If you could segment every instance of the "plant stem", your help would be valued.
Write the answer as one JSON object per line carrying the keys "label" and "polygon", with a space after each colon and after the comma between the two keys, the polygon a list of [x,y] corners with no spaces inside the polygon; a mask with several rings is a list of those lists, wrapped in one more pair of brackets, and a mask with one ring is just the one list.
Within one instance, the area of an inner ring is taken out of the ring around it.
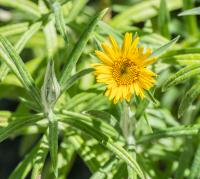
{"label": "plant stem", "polygon": [[[135,146],[135,138],[133,132],[135,128],[135,122],[136,124],[135,118],[131,118],[130,113],[130,108],[129,104],[125,101],[124,100],[122,104],[123,108],[123,111],[122,111],[120,124],[124,138],[125,138],[127,146],[128,146],[128,150],[131,155],[135,159],[136,159]],[[128,165],[127,171],[128,169],[128,178],[131,179],[137,179],[137,175],[135,171],[131,169]]]}

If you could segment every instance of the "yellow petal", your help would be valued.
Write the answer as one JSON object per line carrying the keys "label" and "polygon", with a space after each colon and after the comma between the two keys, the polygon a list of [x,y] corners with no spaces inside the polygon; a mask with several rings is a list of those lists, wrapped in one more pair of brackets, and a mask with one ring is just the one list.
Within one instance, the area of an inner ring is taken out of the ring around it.
{"label": "yellow petal", "polygon": [[143,100],[144,96],[144,90],[141,88],[139,88],[139,95]]}
{"label": "yellow petal", "polygon": [[122,56],[125,58],[126,57],[129,50],[131,46],[132,40],[132,33],[126,33],[124,39],[122,47]]}
{"label": "yellow petal", "polygon": [[112,61],[107,55],[100,51],[96,50],[95,52],[99,59],[104,63],[108,65],[112,65],[114,63]]}
{"label": "yellow petal", "polygon": [[112,48],[107,45],[108,44],[103,43],[102,46],[102,47],[106,53],[110,58],[112,61],[115,61],[117,57],[116,56]]}
{"label": "yellow petal", "polygon": [[110,90],[108,88],[105,93],[105,96],[109,96],[110,94]]}
{"label": "yellow petal", "polygon": [[155,62],[157,59],[156,57],[151,57],[153,58],[150,58],[144,61],[144,65],[146,66]]}
{"label": "yellow petal", "polygon": [[115,53],[119,54],[119,47],[116,41],[113,36],[111,36],[110,34],[109,39],[112,45],[113,49],[115,52]]}
{"label": "yellow petal", "polygon": [[112,88],[111,94],[110,95],[110,99],[113,99],[117,94],[118,89],[116,88]]}
{"label": "yellow petal", "polygon": [[133,84],[134,90],[137,96],[139,95],[139,87],[137,83],[135,83]]}
{"label": "yellow petal", "polygon": [[148,47],[146,51],[143,55],[144,59],[148,58],[152,53],[152,50],[149,48]]}
{"label": "yellow petal", "polygon": [[138,49],[137,46],[139,41],[139,37],[137,36],[134,40],[130,48],[129,53],[130,54],[134,54],[137,49]]}

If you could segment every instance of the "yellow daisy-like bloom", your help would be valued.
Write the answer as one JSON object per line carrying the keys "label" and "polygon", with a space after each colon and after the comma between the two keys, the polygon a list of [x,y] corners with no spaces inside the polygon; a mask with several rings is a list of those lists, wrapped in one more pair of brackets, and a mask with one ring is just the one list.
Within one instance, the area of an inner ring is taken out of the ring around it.
{"label": "yellow daisy-like bloom", "polygon": [[126,33],[124,39],[121,49],[115,40],[112,36],[109,36],[109,41],[110,39],[111,46],[104,43],[102,45],[104,52],[98,51],[94,51],[98,57],[103,63],[92,64],[95,70],[94,75],[96,76],[97,82],[103,83],[107,84],[107,90],[105,93],[106,96],[109,96],[109,99],[114,101],[115,104],[120,100],[126,99],[128,102],[134,92],[137,96],[140,96],[143,100],[144,96],[144,90],[148,90],[153,86],[155,82],[154,78],[156,74],[145,67],[152,63],[156,60],[156,57],[148,58],[152,52],[152,50],[148,48],[144,53],[144,47],[138,47],[139,37],[137,37],[132,41],[132,33]]}

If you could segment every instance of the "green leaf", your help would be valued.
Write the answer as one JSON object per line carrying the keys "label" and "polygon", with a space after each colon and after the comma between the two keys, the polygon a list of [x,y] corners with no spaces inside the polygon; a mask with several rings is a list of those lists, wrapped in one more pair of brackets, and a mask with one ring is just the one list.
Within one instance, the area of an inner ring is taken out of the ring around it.
{"label": "green leaf", "polygon": [[101,118],[97,118],[92,116],[86,115],[80,113],[64,110],[62,110],[61,113],[65,115],[61,115],[66,118],[66,117],[73,118],[74,122],[81,122],[85,123],[90,126],[93,127],[94,127],[94,125],[100,126],[99,127],[99,129],[103,131],[102,132],[106,134],[115,139],[118,139],[119,141],[123,141],[123,140],[120,134],[111,126],[104,122]]}
{"label": "green leaf", "polygon": [[[23,49],[28,41],[40,28],[42,24],[41,22],[37,22],[30,26],[30,28],[24,33],[16,44],[15,47],[17,53],[20,54]],[[9,71],[9,67],[4,63],[3,63],[0,68],[0,80],[2,81],[7,75]]]}
{"label": "green leaf", "polygon": [[38,150],[38,145],[34,147],[31,151],[31,152],[26,155],[24,160],[21,161],[17,166],[14,171],[13,171],[9,177],[9,179],[15,179],[17,178],[24,179],[26,178],[28,174],[31,169],[32,165],[32,163]]}
{"label": "green leaf", "polygon": [[46,134],[45,133],[40,143],[40,145],[35,155],[33,164],[33,168],[32,172],[31,179],[37,179],[41,177],[42,169],[44,165],[46,157],[47,157],[48,151],[49,150],[49,146]]}
{"label": "green leaf", "polygon": [[29,39],[31,39],[32,36],[41,28],[42,24],[42,22],[37,22],[33,24],[27,29],[27,30],[21,37],[17,43],[16,42],[15,48],[18,54],[20,54],[20,53],[24,47],[26,43],[27,43]]}
{"label": "green leaf", "polygon": [[21,23],[11,24],[5,25],[1,27],[0,28],[0,34],[4,36],[10,36],[20,34],[26,31],[27,29],[28,31],[29,23],[27,22],[23,22]]}
{"label": "green leaf", "polygon": [[0,0],[0,5],[3,6],[9,7],[11,8],[15,8],[27,13],[36,18],[39,18],[41,16],[38,8],[36,4],[29,0],[13,0],[15,1],[11,0]]}
{"label": "green leaf", "polygon": [[65,25],[64,17],[63,15],[62,8],[59,2],[55,1],[57,2],[54,2],[52,6],[55,17],[55,20],[56,26],[58,30],[62,36],[66,43],[68,43],[68,37]]}
{"label": "green leaf", "polygon": [[145,91],[147,93],[145,93],[150,101],[152,101],[154,104],[159,105],[159,102],[149,90]]}
{"label": "green leaf", "polygon": [[114,172],[112,170],[119,162],[117,158],[113,157],[108,161],[103,165],[103,166],[99,168],[99,170],[94,173],[90,178],[91,179],[104,179],[108,177],[112,178],[110,177],[114,178]]}
{"label": "green leaf", "polygon": [[[78,153],[79,155],[84,161],[92,173],[93,173],[98,170],[99,167],[103,164],[104,164],[108,157],[108,155],[105,151],[105,149],[101,146],[99,144],[95,139],[92,139],[88,137],[83,137],[75,133],[75,135],[73,135],[69,136],[69,140],[73,145],[75,149]],[[98,154],[98,159],[96,156],[97,152]],[[87,145],[87,143],[90,143],[90,145]]]}
{"label": "green leaf", "polygon": [[178,16],[182,16],[191,15],[199,15],[200,13],[200,7],[197,7],[192,9],[186,10],[178,14]]}
{"label": "green leaf", "polygon": [[77,79],[78,80],[82,77],[94,71],[94,69],[92,68],[86,68],[88,69],[81,70],[81,71],[76,73],[67,80],[63,87],[63,91],[67,90],[68,89],[75,84],[76,81],[77,83]]}
{"label": "green leaf", "polygon": [[2,63],[0,67],[0,82],[2,82],[7,75],[9,71],[9,67],[4,63]]}
{"label": "green leaf", "polygon": [[[33,165],[33,163],[35,163],[37,161],[41,154],[40,153],[45,141],[44,140],[44,136],[40,141],[25,157],[17,166],[10,176],[9,175],[9,179],[17,179],[15,178],[25,179],[27,176]],[[36,179],[38,178],[33,178]],[[39,153],[39,157],[38,155]],[[44,166],[44,163],[43,164]]]}
{"label": "green leaf", "polygon": [[142,116],[143,116],[145,112],[145,110],[148,106],[149,105],[149,101],[145,99],[141,101],[140,101],[138,105],[137,104],[137,109],[135,115],[135,117],[138,121],[141,117]]}
{"label": "green leaf", "polygon": [[200,126],[199,124],[195,124],[193,125],[184,125],[177,127],[166,128],[165,130],[161,130],[157,131],[152,134],[145,135],[141,137],[138,140],[137,138],[137,143],[151,142],[149,141],[162,138],[171,137],[179,137],[179,136],[181,137],[193,135],[197,135],[199,134]]}
{"label": "green leaf", "polygon": [[198,81],[197,84],[193,85],[191,89],[188,91],[187,92],[183,97],[181,101],[181,103],[179,107],[178,114],[178,115],[180,118],[183,114],[188,108],[192,103],[200,94],[200,85]]}
{"label": "green leaf", "polygon": [[[118,14],[111,20],[110,24],[114,27],[119,29],[121,27],[129,25],[133,23],[137,23],[145,21],[157,15],[158,14],[158,10],[155,10],[159,8],[159,4],[160,0],[149,0],[147,1],[138,1],[135,5],[129,6],[122,12]],[[182,0],[175,0],[177,1],[171,0],[166,0],[167,4],[170,11],[181,8],[182,6]],[[120,27],[119,25],[120,23]]]}
{"label": "green leaf", "polygon": [[200,48],[180,48],[182,49],[170,50],[161,56],[163,58],[167,57],[171,57],[177,55],[191,54],[195,54],[198,53],[196,54],[200,53]]}
{"label": "green leaf", "polygon": [[68,131],[67,134],[65,132],[66,137],[65,135],[64,138],[60,145],[59,149],[58,158],[58,162],[59,174],[58,179],[66,179],[69,173],[75,159],[76,154],[75,150],[73,146],[69,141]]}
{"label": "green leaf", "polygon": [[86,101],[87,101],[92,98],[96,96],[95,93],[86,93],[82,92],[84,93],[80,93],[76,95],[72,98],[70,99],[66,105],[66,109],[69,110],[71,110],[77,107],[77,105],[78,105],[85,102]]}
{"label": "green leaf", "polygon": [[81,35],[78,41],[74,47],[70,55],[69,56],[68,62],[64,68],[64,70],[61,76],[60,81],[62,91],[63,91],[63,87],[66,86],[65,84],[68,80],[71,74],[72,70],[75,66],[85,47],[88,41],[96,26],[99,20],[104,16],[107,11],[107,9],[105,9],[98,14],[90,21],[88,25],[84,31]]}
{"label": "green leaf", "polygon": [[117,169],[116,173],[113,178],[127,178],[128,176],[126,163],[122,162],[124,163],[121,162],[121,164],[120,162],[116,168]]}
{"label": "green leaf", "polygon": [[164,91],[168,88],[174,85],[176,85],[191,77],[195,76],[199,74],[200,74],[200,64],[193,64],[195,65],[191,65],[184,68],[179,71],[175,74],[170,76],[164,84],[163,83],[162,90]]}
{"label": "green leaf", "polygon": [[36,86],[32,77],[26,67],[24,63],[10,42],[4,37],[0,35],[0,54],[3,58],[4,59],[6,64],[8,65],[18,78],[24,86],[28,92],[32,93],[33,97],[40,107],[40,96],[39,91]]}
{"label": "green leaf", "polygon": [[194,156],[194,160],[193,160],[190,172],[189,178],[191,179],[195,179],[200,177],[200,172],[199,174],[200,168],[200,145],[199,143],[196,151],[196,152]]}
{"label": "green leaf", "polygon": [[173,45],[177,42],[180,36],[178,36],[169,42],[165,44],[159,48],[153,51],[153,52],[149,57],[149,58],[157,56],[159,56],[164,53]]}
{"label": "green leaf", "polygon": [[161,0],[160,3],[160,7],[158,17],[158,25],[161,36],[162,34],[165,37],[170,38],[169,28],[169,24],[170,18],[168,9],[167,5],[166,0]]}
{"label": "green leaf", "polygon": [[95,108],[92,110],[90,110],[85,113],[100,119],[112,126],[117,130],[119,131],[121,130],[119,124],[118,120],[111,114],[105,111],[99,110],[95,110],[97,108]]}
{"label": "green leaf", "polygon": [[53,58],[53,57],[57,50],[58,46],[58,42],[57,35],[54,23],[54,20],[53,19],[51,20],[45,25],[44,30],[45,37],[46,41],[47,52],[48,56],[50,59]]}
{"label": "green leaf", "polygon": [[89,1],[87,0],[74,0],[72,3],[72,9],[71,9],[69,14],[68,15],[66,19],[67,23],[69,23],[75,19],[79,14],[87,3]]}
{"label": "green leaf", "polygon": [[138,164],[121,145],[118,144],[113,142],[113,140],[102,132],[102,131],[97,128],[92,127],[81,121],[74,121],[74,119],[66,118],[60,119],[60,121],[66,123],[82,131],[98,140],[98,141],[112,152],[117,156],[124,161],[137,173],[140,178],[144,179],[145,177],[143,172]]}
{"label": "green leaf", "polygon": [[13,121],[9,122],[7,126],[5,127],[0,128],[0,142],[4,141],[7,138],[12,134],[20,129],[21,129],[28,126],[33,125],[37,122],[43,119],[43,115],[39,114],[40,115],[29,115],[21,117],[20,116],[18,117],[13,117],[14,119]]}
{"label": "green leaf", "polygon": [[181,54],[170,56],[164,57],[160,57],[162,58],[162,62],[165,63],[170,64],[175,63],[179,63],[181,65],[189,65],[196,64],[200,63],[200,54],[198,53],[192,53],[190,54]]}
{"label": "green leaf", "polygon": [[[183,18],[185,23],[184,24],[186,25],[184,25],[187,31],[187,34],[189,34],[191,38],[192,37],[197,37],[198,35],[198,28],[197,17],[195,16],[186,16]],[[183,10],[187,10],[193,8],[194,8],[195,4],[195,1],[193,1],[183,0]]]}
{"label": "green leaf", "polygon": [[184,143],[184,148],[179,158],[179,164],[175,174],[175,179],[180,179],[184,178],[184,173],[186,169],[187,169],[190,164],[190,161],[192,157],[193,151],[194,150],[192,145],[192,141],[193,140],[189,139]]}

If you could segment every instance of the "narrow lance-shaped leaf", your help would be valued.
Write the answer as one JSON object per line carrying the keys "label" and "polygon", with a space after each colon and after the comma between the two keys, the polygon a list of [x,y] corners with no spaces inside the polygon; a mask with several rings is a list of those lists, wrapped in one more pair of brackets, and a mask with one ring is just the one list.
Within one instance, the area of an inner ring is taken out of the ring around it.
{"label": "narrow lance-shaped leaf", "polygon": [[175,74],[170,76],[167,80],[163,85],[162,90],[164,91],[171,86],[176,85],[193,76],[200,74],[200,64],[193,64],[195,65],[191,65],[184,68],[179,71]]}
{"label": "narrow lance-shaped leaf", "polygon": [[144,135],[138,139],[137,138],[137,143],[142,143],[157,139],[169,137],[179,137],[184,136],[197,135],[199,134],[200,126],[199,124],[194,124],[196,125],[191,125],[185,126],[185,125],[177,127],[171,127],[164,130],[157,131],[152,134]]}
{"label": "narrow lance-shaped leaf", "polygon": [[60,120],[63,122],[68,124],[84,132],[92,137],[93,137],[96,139],[103,145],[116,155],[121,159],[125,161],[138,175],[141,179],[145,179],[144,173],[143,172],[138,164],[129,154],[122,146],[115,143],[111,140],[111,138],[104,134],[97,128],[92,127],[88,125],[81,121],[74,121],[73,119],[67,118],[61,118]]}
{"label": "narrow lance-shaped leaf", "polygon": [[106,162],[103,166],[99,168],[99,170],[94,173],[90,178],[91,179],[98,179],[96,178],[100,179],[104,179],[109,176],[110,178],[111,176],[114,177],[114,173],[113,175],[112,170],[119,162],[119,160],[117,158],[113,157],[108,161]]}
{"label": "narrow lance-shaped leaf", "polygon": [[68,43],[68,39],[67,30],[65,24],[64,16],[63,15],[62,8],[59,2],[57,1],[54,3],[53,3],[52,7],[54,12],[55,18],[55,20],[56,26],[58,30],[62,36],[66,43]]}
{"label": "narrow lance-shaped leaf", "polygon": [[6,64],[9,66],[19,79],[22,83],[26,89],[28,91],[32,94],[35,100],[38,104],[40,107],[40,98],[39,91],[36,86],[32,77],[26,67],[24,63],[10,42],[4,37],[0,35],[0,54],[3,58],[4,59]]}
{"label": "narrow lance-shaped leaf", "polygon": [[10,24],[2,26],[1,28],[0,26],[0,34],[4,36],[10,36],[19,34],[25,32],[27,29],[28,31],[29,24],[28,22],[24,22],[22,23]]}
{"label": "narrow lance-shaped leaf", "polygon": [[[111,21],[110,22],[111,25],[116,28],[121,28],[119,27],[124,26],[131,25],[132,23],[136,23],[143,22],[153,17],[157,16],[158,12],[157,9],[155,12],[155,8],[158,9],[160,0],[150,0],[146,1],[136,1],[139,2],[131,6],[129,6],[122,12],[113,17]],[[182,0],[166,0],[168,6],[170,11],[181,8],[182,6]]]}
{"label": "narrow lance-shaped leaf", "polygon": [[34,159],[33,165],[32,176],[31,174],[31,179],[36,179],[41,178],[42,169],[44,165],[46,157],[48,153],[49,147],[48,145],[47,134],[44,134],[44,135],[40,143],[39,149],[38,149]]}
{"label": "narrow lance-shaped leaf", "polygon": [[69,14],[66,19],[67,23],[68,23],[74,20],[82,10],[86,4],[87,4],[88,0],[74,0],[72,3],[72,8]]}
{"label": "narrow lance-shaped leaf", "polygon": [[76,73],[72,76],[70,77],[68,81],[67,80],[63,87],[63,90],[67,90],[68,89],[72,86],[74,85],[74,83],[82,77],[92,72],[94,69],[90,68],[86,68],[88,69],[85,69],[81,71]]}
{"label": "narrow lance-shaped leaf", "polygon": [[31,25],[27,31],[23,34],[17,43],[16,42],[15,48],[18,54],[21,52],[25,45],[32,36],[41,28],[42,22],[38,21],[40,22],[37,22]]}
{"label": "narrow lance-shaped leaf", "polygon": [[4,63],[2,63],[0,67],[0,82],[2,82],[7,75],[9,71],[9,67]]}
{"label": "narrow lance-shaped leaf", "polygon": [[25,179],[30,171],[31,170],[33,161],[36,156],[34,155],[37,153],[38,149],[39,146],[37,144],[31,151],[31,152],[26,155],[24,160],[23,160],[19,163],[15,169],[11,174],[9,177],[9,179],[17,179],[15,178]]}
{"label": "narrow lance-shaped leaf", "polygon": [[162,0],[160,1],[160,5],[158,20],[158,25],[161,35],[166,36],[164,37],[170,38],[169,29],[169,13],[167,5],[166,0]]}
{"label": "narrow lance-shaped leaf", "polygon": [[36,4],[29,0],[0,0],[0,5],[12,8],[18,9],[27,13],[36,18],[39,18],[41,15],[39,11],[39,9],[38,9]]}
{"label": "narrow lance-shaped leaf", "polygon": [[57,35],[54,23],[54,19],[51,20],[45,25],[44,30],[45,37],[46,41],[46,44],[48,56],[50,58],[52,58],[57,50],[58,44]]}
{"label": "narrow lance-shaped leaf", "polygon": [[147,95],[148,99],[152,101],[154,104],[159,105],[159,102],[150,91],[147,90],[145,94]]}
{"label": "narrow lance-shaped leaf", "polygon": [[[85,141],[84,140],[81,136],[77,135],[73,135],[69,137],[69,141],[71,142],[78,153],[78,154],[83,160],[86,164],[92,173],[96,171],[97,171],[100,166],[100,162],[98,160],[101,156],[100,155],[99,153],[98,158],[98,159],[96,158],[96,153],[101,152],[101,150],[98,151],[98,149],[96,150],[91,146],[86,145],[87,142]],[[96,145],[98,145],[95,143],[96,141],[92,141],[90,138],[91,143],[93,142],[95,146]],[[101,146],[98,148],[101,149]],[[88,141],[89,143],[89,140]]]}
{"label": "narrow lance-shaped leaf", "polygon": [[183,114],[192,103],[200,94],[200,84],[198,81],[197,84],[194,85],[184,96],[181,101],[181,103],[179,107],[178,114],[178,115],[180,118]]}
{"label": "narrow lance-shaped leaf", "polygon": [[178,14],[180,16],[193,15],[199,15],[200,13],[200,7],[195,7],[197,8],[191,8],[193,9],[186,10]]}
{"label": "narrow lance-shaped leaf", "polygon": [[71,74],[72,70],[75,66],[85,47],[90,37],[90,36],[94,30],[99,20],[104,16],[107,11],[107,9],[105,9],[95,16],[90,22],[80,37],[77,43],[74,47],[70,55],[69,56],[68,62],[65,67],[60,79],[61,88],[63,91],[63,87],[65,86],[65,84],[69,78]]}
{"label": "narrow lance-shaped leaf", "polygon": [[194,156],[194,158],[191,168],[189,178],[192,179],[196,179],[200,177],[200,171],[199,173],[200,169],[200,143],[197,148],[196,152]]}
{"label": "narrow lance-shaped leaf", "polygon": [[[14,171],[13,171],[9,177],[9,179],[15,179],[19,178],[21,179],[25,179],[29,173],[34,163],[35,163],[37,167],[38,158],[43,154],[44,150],[45,150],[45,151],[46,155],[48,150],[47,151],[46,149],[48,149],[47,144],[45,149],[44,149],[44,143],[46,143],[46,139],[44,135],[42,138],[25,157],[17,166]],[[33,179],[37,179],[39,178],[35,178]],[[44,165],[44,163],[41,164]]]}
{"label": "narrow lance-shaped leaf", "polygon": [[73,164],[74,160],[76,156],[76,153],[74,147],[69,141],[68,136],[68,131],[67,133],[60,145],[59,149],[58,158],[58,162],[59,174],[58,179],[63,179],[67,178],[68,175],[71,169],[71,167]]}
{"label": "narrow lance-shaped leaf", "polygon": [[175,174],[175,178],[177,179],[181,179],[185,177],[184,176],[185,171],[188,167],[190,163],[191,157],[192,159],[193,150],[194,150],[193,148],[192,141],[191,139],[187,139],[186,144],[185,142],[184,148],[179,158],[179,164]]}
{"label": "narrow lance-shaped leaf", "polygon": [[121,135],[110,125],[109,125],[102,120],[101,118],[97,118],[95,117],[82,114],[70,111],[64,110],[62,110],[62,113],[66,116],[64,117],[68,117],[73,118],[74,121],[81,121],[92,127],[95,125],[93,124],[97,124],[101,127],[98,127],[102,130],[101,131],[108,135],[112,138],[118,139],[120,142],[120,140],[123,141],[123,139]]}
{"label": "narrow lance-shaped leaf", "polygon": [[155,50],[154,51],[149,57],[149,58],[157,56],[159,56],[164,53],[173,45],[177,42],[180,36],[178,36],[169,42],[165,44],[159,48]]}
{"label": "narrow lance-shaped leaf", "polygon": [[30,117],[30,115],[19,117],[21,116],[17,117],[17,120],[14,120],[12,121],[5,127],[0,128],[0,142],[4,141],[7,138],[12,134],[14,130],[15,132],[22,128],[26,127],[27,126],[33,125],[37,122],[43,119],[43,116],[40,114],[37,115],[31,115]]}
{"label": "narrow lance-shaped leaf", "polygon": [[[187,34],[190,34],[190,37],[194,37],[194,38],[198,36],[198,28],[197,17],[195,16],[186,16],[183,18],[184,20],[185,27]],[[184,11],[190,9],[194,8],[195,4],[195,1],[193,1],[183,0],[183,9]]]}
{"label": "narrow lance-shaped leaf", "polygon": [[[30,28],[24,33],[16,44],[15,47],[15,49],[18,54],[20,54],[24,47],[28,41],[40,28],[42,24],[42,22],[37,22],[30,26]],[[9,71],[9,67],[4,63],[3,63],[0,68],[0,80],[3,80],[7,75]]]}

